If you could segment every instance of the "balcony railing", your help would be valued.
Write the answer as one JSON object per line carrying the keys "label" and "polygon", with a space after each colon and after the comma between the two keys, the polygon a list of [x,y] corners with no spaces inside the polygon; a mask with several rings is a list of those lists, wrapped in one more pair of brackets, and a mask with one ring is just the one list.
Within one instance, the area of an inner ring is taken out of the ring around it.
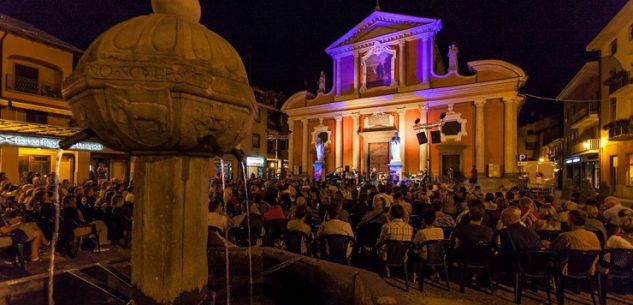
{"label": "balcony railing", "polygon": [[615,74],[605,81],[605,84],[608,85],[609,89],[609,94],[613,94],[615,92],[628,85],[633,84],[633,73],[628,71],[621,71]]}
{"label": "balcony railing", "polygon": [[605,126],[609,133],[609,141],[622,141],[629,140],[633,139],[633,125],[632,121],[627,119],[628,120],[620,120],[610,123]]}
{"label": "balcony railing", "polygon": [[586,118],[591,115],[598,114],[599,108],[599,103],[587,103],[586,106],[573,113],[569,119],[569,124],[574,124]]}
{"label": "balcony railing", "polygon": [[61,89],[61,84],[57,83],[42,82],[34,79],[21,77],[7,74],[6,77],[6,89],[9,90],[36,95],[53,98],[60,99],[62,98]]}

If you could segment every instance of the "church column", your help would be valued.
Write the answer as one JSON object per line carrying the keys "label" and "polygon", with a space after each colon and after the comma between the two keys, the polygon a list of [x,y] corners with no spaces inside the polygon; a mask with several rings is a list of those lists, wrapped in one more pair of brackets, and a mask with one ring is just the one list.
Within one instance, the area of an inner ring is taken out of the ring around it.
{"label": "church column", "polygon": [[335,72],[335,76],[336,96],[340,96],[341,94],[341,58],[337,56],[336,58],[335,56],[335,62],[334,66]]}
{"label": "church column", "polygon": [[[429,143],[420,145],[419,156],[419,170],[422,171],[426,170],[428,166],[428,155]],[[427,124],[427,117],[429,109],[428,105],[419,105],[420,115],[420,124]],[[418,131],[427,133],[427,138],[430,142],[430,134],[428,134],[428,130],[422,130]]]}
{"label": "church column", "polygon": [[290,119],[288,119],[289,134],[288,135],[288,168],[291,174],[294,174],[294,136],[293,132],[294,128],[294,120]]}
{"label": "church column", "polygon": [[400,41],[399,42],[399,60],[398,58],[399,66],[399,82],[398,82],[401,87],[406,85],[405,63],[405,41],[404,39]]}
{"label": "church column", "polygon": [[521,98],[513,97],[511,98],[504,98],[505,114],[505,118],[504,149],[504,170],[506,177],[514,177],[518,173],[517,164],[517,127],[518,105]]}
{"label": "church column", "polygon": [[358,52],[354,52],[354,92],[357,94],[359,91],[359,85],[360,87],[359,81],[360,77],[359,75],[360,67],[360,63],[359,58],[360,56]]}
{"label": "church column", "polygon": [[[403,164],[407,164],[405,163],[406,139],[406,134],[405,117],[406,109],[404,108],[399,108],[398,111],[398,121],[399,119],[398,128],[398,132],[400,139],[401,146],[400,149],[400,158]],[[406,167],[405,170],[403,171],[406,171]]]}
{"label": "church column", "polygon": [[422,72],[421,78],[421,82],[424,84],[429,83],[430,72],[433,68],[432,65],[433,51],[432,38],[431,34],[425,34],[422,38],[422,57],[419,61],[419,65],[418,69]]}
{"label": "church column", "polygon": [[476,100],[474,103],[476,107],[476,131],[475,129],[476,137],[475,141],[476,153],[476,168],[479,174],[480,175],[484,174],[485,170],[485,117],[484,115],[486,99]]}
{"label": "church column", "polygon": [[308,173],[308,148],[309,144],[308,133],[308,119],[303,119],[302,122],[302,169],[303,173]]}
{"label": "church column", "polygon": [[335,165],[336,169],[341,168],[343,165],[343,136],[342,119],[342,115],[337,115],[335,116],[336,126],[336,138],[335,161]]}
{"label": "church column", "polygon": [[360,143],[360,137],[359,133],[360,127],[360,113],[354,113],[352,114],[353,120],[353,145],[352,143],[353,150],[352,155],[353,153],[352,167],[358,171],[360,171],[359,161]]}

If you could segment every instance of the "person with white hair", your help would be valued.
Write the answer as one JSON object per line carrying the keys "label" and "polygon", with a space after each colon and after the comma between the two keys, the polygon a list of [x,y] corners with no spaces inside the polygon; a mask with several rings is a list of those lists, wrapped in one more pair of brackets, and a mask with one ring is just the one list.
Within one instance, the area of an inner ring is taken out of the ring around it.
{"label": "person with white hair", "polygon": [[608,221],[609,224],[618,225],[620,220],[618,216],[621,210],[632,210],[622,205],[621,201],[616,197],[611,196],[604,199],[604,205],[605,209],[603,213],[604,218]]}

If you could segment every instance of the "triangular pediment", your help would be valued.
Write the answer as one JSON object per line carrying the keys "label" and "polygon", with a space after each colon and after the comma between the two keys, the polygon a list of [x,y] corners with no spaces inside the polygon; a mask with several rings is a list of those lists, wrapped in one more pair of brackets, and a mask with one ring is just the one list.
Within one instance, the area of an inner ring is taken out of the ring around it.
{"label": "triangular pediment", "polygon": [[379,37],[429,25],[439,23],[439,20],[398,14],[376,11],[370,15],[327,48],[326,51],[334,50],[345,46],[373,39]]}

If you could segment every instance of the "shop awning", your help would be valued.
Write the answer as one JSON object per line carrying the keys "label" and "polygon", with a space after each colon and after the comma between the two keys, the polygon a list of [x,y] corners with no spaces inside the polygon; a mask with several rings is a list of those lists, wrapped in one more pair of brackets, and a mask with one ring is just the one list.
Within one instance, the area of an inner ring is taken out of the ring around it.
{"label": "shop awning", "polygon": [[[45,148],[52,149],[59,149],[59,143],[61,139],[72,135],[80,131],[80,128],[70,127],[65,127],[25,122],[0,119],[0,145],[7,145],[25,147]],[[95,142],[81,142],[72,146],[69,150],[104,151],[106,148],[102,144]]]}
{"label": "shop awning", "polygon": [[55,137],[67,137],[72,135],[82,130],[80,128],[72,127],[52,126],[54,125],[41,124],[18,121],[0,119],[0,132],[7,133],[23,134],[44,136]]}

